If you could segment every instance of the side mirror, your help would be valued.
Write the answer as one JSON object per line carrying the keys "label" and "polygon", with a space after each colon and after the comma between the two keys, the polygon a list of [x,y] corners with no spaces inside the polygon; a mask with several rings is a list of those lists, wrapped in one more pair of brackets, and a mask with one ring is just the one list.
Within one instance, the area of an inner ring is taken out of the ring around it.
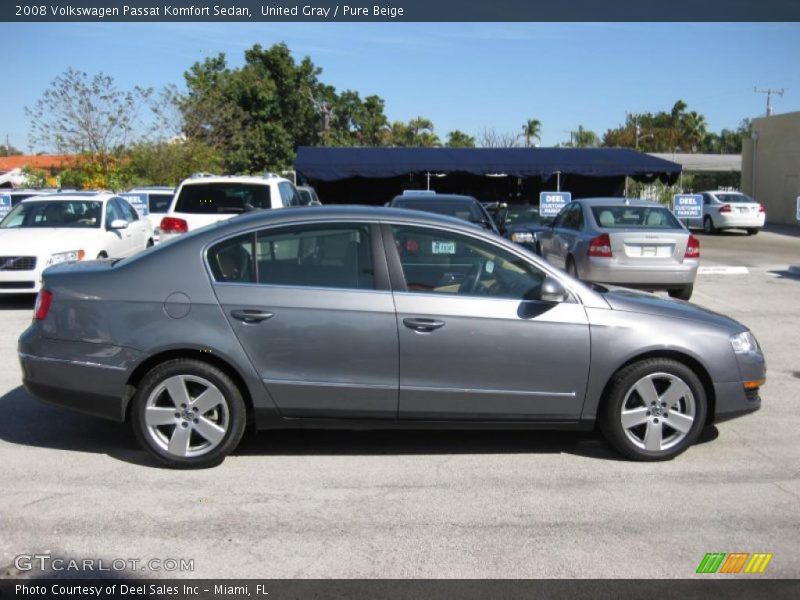
{"label": "side mirror", "polygon": [[109,228],[112,230],[120,230],[128,228],[128,222],[124,219],[115,219],[110,223]]}
{"label": "side mirror", "polygon": [[540,298],[541,302],[554,303],[562,303],[568,299],[568,292],[558,280],[548,276],[542,283],[541,287]]}

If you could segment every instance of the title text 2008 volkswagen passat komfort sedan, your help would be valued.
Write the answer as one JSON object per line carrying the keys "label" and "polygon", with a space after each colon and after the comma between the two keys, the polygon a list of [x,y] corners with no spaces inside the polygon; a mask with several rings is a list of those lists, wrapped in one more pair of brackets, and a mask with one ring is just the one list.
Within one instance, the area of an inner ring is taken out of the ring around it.
{"label": "title text 2008 volkswagen passat komfort sedan", "polygon": [[681,301],[662,299],[647,293],[586,287],[513,243],[461,221],[425,213],[381,208],[322,207],[252,213],[196,231],[127,259],[57,265],[47,270],[31,327],[20,337],[19,352],[26,389],[41,399],[109,419],[130,421],[141,444],[160,460],[177,468],[216,465],[237,446],[248,422],[262,429],[287,427],[404,428],[438,427],[591,429],[597,422],[610,443],[627,457],[643,460],[671,459],[692,444],[705,426],[759,408],[759,388],[765,377],[765,360],[753,335],[740,323]]}

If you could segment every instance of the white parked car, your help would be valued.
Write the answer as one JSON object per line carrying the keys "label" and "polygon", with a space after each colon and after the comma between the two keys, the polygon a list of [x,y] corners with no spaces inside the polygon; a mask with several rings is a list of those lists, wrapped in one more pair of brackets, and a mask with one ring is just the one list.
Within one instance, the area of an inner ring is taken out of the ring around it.
{"label": "white parked car", "polygon": [[755,235],[765,224],[766,213],[764,206],[741,192],[729,191],[709,191],[701,193],[703,200],[703,219],[689,219],[689,227],[702,227],[705,233],[711,234],[719,230],[737,228],[746,230],[749,235]]}
{"label": "white parked car", "polygon": [[269,173],[262,177],[254,176],[228,176],[198,175],[185,180],[180,184],[167,214],[160,222],[161,241],[165,241],[178,235],[221,220],[227,219],[252,210],[298,206],[302,203],[299,194],[294,184],[284,178]]}
{"label": "white parked car", "polygon": [[122,198],[108,192],[96,193],[74,193],[37,196],[26,199],[13,208],[0,223],[0,293],[37,293],[41,287],[41,272],[50,265],[70,261],[126,257],[153,245],[152,227],[147,219],[142,219],[131,205]]}
{"label": "white parked car", "polygon": [[131,189],[125,194],[145,196],[148,208],[148,213],[147,218],[153,228],[154,243],[158,243],[160,238],[160,223],[162,219],[167,213],[170,207],[175,194],[175,188],[167,186],[145,186]]}

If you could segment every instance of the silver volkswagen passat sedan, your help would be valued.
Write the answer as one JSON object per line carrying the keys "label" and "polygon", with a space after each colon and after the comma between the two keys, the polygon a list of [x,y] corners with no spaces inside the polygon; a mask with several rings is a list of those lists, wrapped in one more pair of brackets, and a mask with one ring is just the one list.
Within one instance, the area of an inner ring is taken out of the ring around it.
{"label": "silver volkswagen passat sedan", "polygon": [[161,461],[175,467],[215,466],[237,446],[248,422],[260,429],[303,427],[379,428],[517,428],[590,430],[598,424],[611,444],[627,457],[642,460],[668,460],[689,447],[706,425],[759,409],[765,370],[764,356],[749,329],[734,320],[685,303],[629,290],[610,291],[586,286],[512,242],[453,218],[389,208],[316,207],[255,212],[203,228],[124,260],[63,263],[45,270],[32,324],[21,336],[18,347],[26,389],[41,399],[93,415],[131,423],[141,445]]}
{"label": "silver volkswagen passat sedan", "polygon": [[550,229],[538,234],[537,252],[549,262],[565,270],[574,277],[585,281],[621,285],[648,290],[667,290],[670,296],[689,301],[692,293],[700,256],[700,244],[667,208],[655,202],[617,198],[588,198],[570,202],[557,216]]}

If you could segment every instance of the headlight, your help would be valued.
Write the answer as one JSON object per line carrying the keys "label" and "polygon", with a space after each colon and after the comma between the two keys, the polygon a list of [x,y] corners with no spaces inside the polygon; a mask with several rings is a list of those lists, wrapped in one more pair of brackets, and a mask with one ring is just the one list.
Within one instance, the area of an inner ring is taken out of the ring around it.
{"label": "headlight", "polygon": [[733,349],[736,354],[743,354],[760,352],[760,348],[754,335],[749,330],[732,336],[730,338]]}
{"label": "headlight", "polygon": [[514,232],[511,236],[511,241],[518,243],[531,243],[534,241],[534,237],[532,233],[528,232]]}
{"label": "headlight", "polygon": [[70,261],[78,261],[83,259],[85,255],[84,250],[81,249],[75,250],[52,254],[47,262],[47,266]]}

